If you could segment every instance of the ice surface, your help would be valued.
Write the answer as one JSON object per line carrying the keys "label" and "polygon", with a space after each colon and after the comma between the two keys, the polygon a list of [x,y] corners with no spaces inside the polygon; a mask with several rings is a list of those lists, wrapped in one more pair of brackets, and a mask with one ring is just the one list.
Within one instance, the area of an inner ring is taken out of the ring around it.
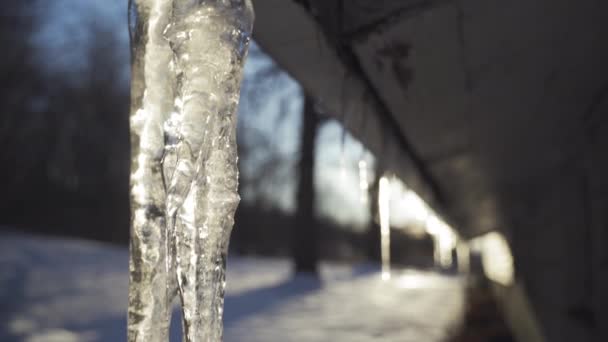
{"label": "ice surface", "polygon": [[133,60],[131,121],[132,161],[131,193],[132,201],[132,223],[128,341],[167,341],[171,307],[174,297],[178,294],[182,307],[184,338],[188,341],[222,341],[222,320],[226,253],[235,210],[240,198],[237,193],[236,116],[242,72],[253,24],[253,12],[250,0],[134,0],[130,4]]}

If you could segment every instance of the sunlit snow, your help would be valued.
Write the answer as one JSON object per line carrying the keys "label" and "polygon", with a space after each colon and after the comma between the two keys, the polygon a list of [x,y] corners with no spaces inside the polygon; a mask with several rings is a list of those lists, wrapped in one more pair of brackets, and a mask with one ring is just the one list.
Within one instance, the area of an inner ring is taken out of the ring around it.
{"label": "sunlit snow", "polygon": [[[305,277],[292,278],[289,261],[276,259],[231,257],[229,261],[225,317],[225,342],[324,342],[328,341],[349,342],[387,341],[438,342],[456,328],[463,306],[463,286],[459,278],[414,270],[394,270],[390,281],[382,282],[379,276],[380,268],[368,265],[351,266],[324,263],[321,268],[321,282]],[[109,342],[124,341],[126,332],[126,308],[128,288],[128,254],[126,249],[75,240],[59,240],[5,234],[0,237],[0,286],[4,291],[0,292],[0,316],[7,325],[0,327],[0,340],[8,342],[24,341],[47,342],[62,341]],[[172,341],[179,341],[181,327],[179,321],[174,317],[171,332]]]}

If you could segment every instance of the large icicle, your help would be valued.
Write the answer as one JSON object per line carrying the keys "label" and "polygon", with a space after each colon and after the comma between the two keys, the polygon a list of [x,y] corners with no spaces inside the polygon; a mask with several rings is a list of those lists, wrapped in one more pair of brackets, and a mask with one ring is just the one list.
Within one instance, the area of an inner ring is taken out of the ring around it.
{"label": "large icicle", "polygon": [[[173,107],[173,77],[169,71],[168,66],[173,54],[162,33],[168,23],[171,6],[170,1],[137,1],[137,12],[132,12],[131,19],[137,19],[131,23],[132,40],[131,145],[132,152],[131,197],[131,210],[132,214],[128,329],[129,341],[167,342],[172,293],[171,282],[172,274],[169,249],[171,239],[166,228],[165,207],[165,191],[162,168],[162,164],[165,148],[163,124]],[[131,3],[130,10],[134,11],[134,3]]]}
{"label": "large icicle", "polygon": [[131,7],[133,60],[132,109],[131,123],[132,141],[132,228],[129,318],[129,341],[166,341],[172,300],[178,292],[182,306],[185,341],[221,341],[226,253],[235,210],[238,203],[236,156],[236,115],[241,77],[253,23],[253,12],[250,0],[135,0]]}

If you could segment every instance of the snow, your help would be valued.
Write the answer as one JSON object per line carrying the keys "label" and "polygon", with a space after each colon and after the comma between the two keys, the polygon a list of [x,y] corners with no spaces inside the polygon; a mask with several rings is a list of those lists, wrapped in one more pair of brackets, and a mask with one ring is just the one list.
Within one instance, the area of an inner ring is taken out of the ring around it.
{"label": "snow", "polygon": [[[367,265],[354,266],[324,263],[321,268],[321,282],[305,276],[292,277],[288,260],[231,256],[228,262],[224,341],[228,342],[321,341],[440,341],[457,327],[463,306],[463,288],[460,278],[408,269],[394,271],[390,281],[380,281],[379,267]],[[0,237],[0,323],[0,341],[49,342],[60,341],[108,342],[126,340],[126,311],[128,300],[128,249],[75,240],[53,239],[3,233]],[[179,317],[174,314],[171,331],[172,341],[179,341],[180,329]]]}

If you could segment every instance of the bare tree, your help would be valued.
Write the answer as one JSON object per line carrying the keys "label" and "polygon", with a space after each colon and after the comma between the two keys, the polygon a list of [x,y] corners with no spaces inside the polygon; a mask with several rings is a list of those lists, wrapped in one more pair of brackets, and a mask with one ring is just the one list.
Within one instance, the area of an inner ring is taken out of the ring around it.
{"label": "bare tree", "polygon": [[[238,123],[240,186],[241,193],[245,196],[242,205],[252,204],[273,207],[272,192],[280,191],[294,181],[292,175],[295,169],[295,159],[292,153],[286,153],[282,147],[285,141],[280,141],[278,132],[290,124],[294,113],[292,107],[294,98],[298,97],[300,92],[292,93],[294,88],[289,86],[289,77],[259,49],[258,45],[252,44],[250,51],[249,62],[258,65],[251,73],[247,74],[243,81],[239,118]],[[279,108],[267,107],[269,103],[276,104]]]}

